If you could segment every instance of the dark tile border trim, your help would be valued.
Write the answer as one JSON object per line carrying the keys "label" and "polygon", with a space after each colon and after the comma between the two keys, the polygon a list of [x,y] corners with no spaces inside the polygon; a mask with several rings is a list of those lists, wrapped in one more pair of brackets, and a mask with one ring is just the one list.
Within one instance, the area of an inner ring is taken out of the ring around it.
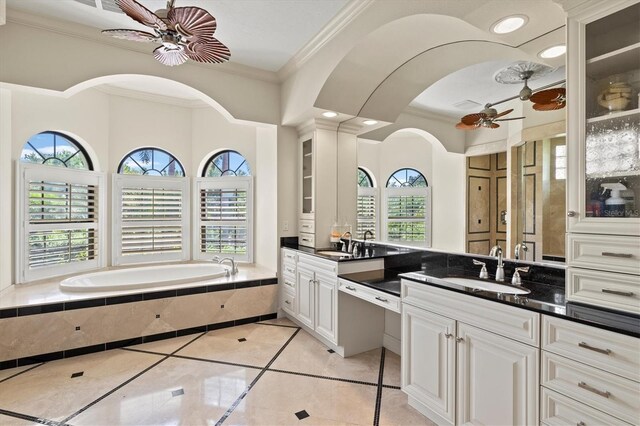
{"label": "dark tile border trim", "polygon": [[373,426],[379,426],[381,406],[382,400],[382,388],[384,372],[385,359],[386,349],[382,346],[380,364],[378,380],[377,387],[377,391],[375,405],[374,417]]}
{"label": "dark tile border trim", "polygon": [[43,418],[40,418],[25,414],[11,411],[2,409],[0,409],[0,414],[7,416],[24,420],[41,424],[55,426],[65,424],[56,421]]}
{"label": "dark tile border trim", "polygon": [[277,285],[279,280],[275,277],[258,280],[252,280],[193,287],[161,291],[157,291],[94,299],[79,300],[49,304],[44,304],[32,305],[14,308],[0,309],[0,319],[57,312],[70,310],[137,302],[162,298],[171,298],[203,293],[231,290],[270,285]]}
{"label": "dark tile border trim", "polygon": [[32,370],[42,365],[44,365],[44,363],[39,363],[29,368],[25,369],[24,370],[0,380],[0,383],[2,383],[15,377]]}
{"label": "dark tile border trim", "polygon": [[115,341],[89,346],[71,349],[62,351],[36,355],[15,359],[0,362],[0,370],[8,369],[26,365],[37,364],[60,359],[66,358],[130,346],[145,343],[209,331],[267,320],[275,318],[278,314],[273,313],[264,315],[220,323],[205,325],[168,332]]}

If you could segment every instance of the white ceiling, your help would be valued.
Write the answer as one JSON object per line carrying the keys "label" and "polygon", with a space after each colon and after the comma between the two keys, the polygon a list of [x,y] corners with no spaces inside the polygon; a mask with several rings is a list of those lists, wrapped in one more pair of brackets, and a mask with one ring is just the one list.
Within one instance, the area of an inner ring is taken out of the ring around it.
{"label": "white ceiling", "polygon": [[[238,63],[269,71],[277,71],[327,24],[348,2],[348,0],[176,0],[175,6],[196,6],[208,10],[217,20],[217,30],[215,36],[230,48],[232,62]],[[105,8],[113,7],[113,0],[7,0],[7,7],[30,13],[47,16],[83,24],[99,29],[118,28],[129,28],[145,30],[145,26],[139,24],[124,14],[101,9],[103,1]],[[166,7],[166,0],[137,0],[152,11]],[[99,7],[92,7],[82,3],[97,3]]]}
{"label": "white ceiling", "polygon": [[[455,118],[482,110],[486,103],[493,103],[518,94],[524,84],[503,84],[496,82],[494,78],[498,71],[508,67],[512,62],[503,60],[481,63],[462,69],[450,74],[433,84],[412,101],[410,106],[422,109],[438,114],[446,115]],[[549,74],[536,80],[530,80],[529,87],[535,89],[556,82],[565,78],[565,67],[563,66]],[[469,103],[464,101],[471,101],[478,104]],[[459,102],[464,104],[456,106]]]}

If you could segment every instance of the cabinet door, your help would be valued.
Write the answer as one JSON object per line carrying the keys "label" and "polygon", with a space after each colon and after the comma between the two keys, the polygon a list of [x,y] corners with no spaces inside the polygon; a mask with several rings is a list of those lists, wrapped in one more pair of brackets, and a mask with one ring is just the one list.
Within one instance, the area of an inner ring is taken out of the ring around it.
{"label": "cabinet door", "polygon": [[455,320],[404,304],[402,315],[402,387],[403,391],[426,406],[446,422],[453,424],[455,419],[454,398],[455,381],[454,377],[455,367]]}
{"label": "cabinet door", "polygon": [[458,323],[457,344],[458,359],[457,368],[457,423],[461,425],[529,425],[538,424],[538,392],[539,378],[538,371],[539,349],[476,328],[463,323]]}
{"label": "cabinet door", "polygon": [[313,329],[314,327],[314,298],[315,294],[314,273],[311,271],[301,267],[298,267],[297,273],[296,294],[297,303],[296,308],[296,318],[305,325]]}
{"label": "cabinet door", "polygon": [[337,277],[333,276],[316,273],[315,314],[315,330],[320,334],[336,344],[337,341]]}

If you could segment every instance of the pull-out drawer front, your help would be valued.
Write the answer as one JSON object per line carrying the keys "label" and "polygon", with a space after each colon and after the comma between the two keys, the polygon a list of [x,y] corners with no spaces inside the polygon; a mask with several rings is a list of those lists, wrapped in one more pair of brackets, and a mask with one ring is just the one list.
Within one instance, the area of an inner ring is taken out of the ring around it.
{"label": "pull-out drawer front", "polygon": [[543,351],[542,380],[542,385],[557,392],[579,401],[613,416],[633,424],[637,424],[639,420],[638,415],[640,411],[640,383],[632,381],[574,361]]}
{"label": "pull-out drawer front", "polygon": [[639,314],[640,312],[640,277],[632,275],[607,272],[594,271],[575,268],[569,268],[567,278],[567,296],[568,300],[601,306],[617,310]]}
{"label": "pull-out drawer front", "polygon": [[618,419],[581,403],[566,397],[558,393],[543,387],[541,395],[541,421],[544,425],[551,426],[560,426],[571,425],[586,426],[615,425],[624,424]]}
{"label": "pull-out drawer front", "polygon": [[407,303],[466,323],[474,326],[533,346],[539,347],[540,314],[528,310],[502,304],[459,293],[425,284],[419,283],[402,278],[402,303]]}
{"label": "pull-out drawer front", "polygon": [[284,249],[282,249],[282,260],[283,264],[289,264],[294,266],[297,262],[297,252],[292,250]]}
{"label": "pull-out drawer front", "polygon": [[307,233],[301,232],[299,234],[299,245],[305,246],[308,247],[315,247],[315,234],[311,233]]}
{"label": "pull-out drawer front", "polygon": [[568,264],[573,267],[581,267],[585,268],[640,275],[640,238],[628,236],[589,235],[583,234],[568,234],[567,238]]}
{"label": "pull-out drawer front", "polygon": [[324,259],[317,256],[306,254],[298,254],[298,268],[305,268],[310,269],[314,272],[319,272],[327,274],[337,274],[337,262],[335,261]]}
{"label": "pull-out drawer front", "polygon": [[296,284],[295,286],[296,281],[295,276],[291,276],[288,274],[283,274],[283,276],[281,280],[282,286],[282,287],[286,293],[287,292],[291,294],[295,294],[296,288]]}
{"label": "pull-out drawer front", "polygon": [[286,312],[291,315],[295,315],[295,294],[291,294],[287,292],[283,292],[281,295],[281,308]]}
{"label": "pull-out drawer front", "polygon": [[401,312],[401,305],[400,298],[368,287],[363,285],[357,284],[347,280],[339,279],[339,290],[343,292],[354,296],[369,302],[393,311],[399,313]]}
{"label": "pull-out drawer front", "polygon": [[299,222],[299,232],[313,234],[315,233],[315,222],[314,220],[310,220],[300,219]]}
{"label": "pull-out drawer front", "polygon": [[549,316],[543,316],[542,343],[542,349],[551,352],[567,357],[635,381],[640,381],[640,339]]}

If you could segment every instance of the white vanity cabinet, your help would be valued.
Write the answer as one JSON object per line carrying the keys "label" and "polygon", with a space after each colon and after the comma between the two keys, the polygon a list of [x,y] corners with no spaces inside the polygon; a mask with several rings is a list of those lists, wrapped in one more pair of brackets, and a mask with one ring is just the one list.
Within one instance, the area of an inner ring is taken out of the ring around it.
{"label": "white vanity cabinet", "polygon": [[[439,424],[528,425],[538,423],[539,352],[537,338],[531,339],[539,330],[539,314],[402,279],[402,390],[409,395],[409,404]],[[512,324],[504,327],[500,323]]]}
{"label": "white vanity cabinet", "polygon": [[[567,191],[567,296],[568,300],[636,313],[640,313],[640,156],[638,142],[640,131],[640,109],[638,93],[640,89],[640,37],[638,17],[640,10],[640,0],[579,1],[557,0],[567,10],[567,116],[568,120],[567,137]],[[612,191],[612,208],[603,201],[610,194],[603,194],[604,185],[622,183],[626,189],[617,198]]]}

